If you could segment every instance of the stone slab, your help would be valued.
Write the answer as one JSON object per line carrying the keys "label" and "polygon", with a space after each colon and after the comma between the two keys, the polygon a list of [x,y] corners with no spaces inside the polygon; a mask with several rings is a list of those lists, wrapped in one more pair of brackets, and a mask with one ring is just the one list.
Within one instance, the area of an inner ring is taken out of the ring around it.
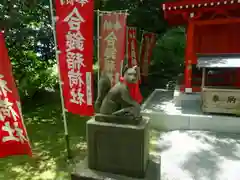
{"label": "stone slab", "polygon": [[88,156],[88,162],[89,168],[101,171],[108,172],[125,175],[133,177],[143,177],[145,174],[149,158],[149,122],[146,118],[138,125],[126,125],[109,123],[94,121],[96,120],[92,119],[87,122],[87,134]]}
{"label": "stone slab", "polygon": [[[167,131],[171,130],[204,130],[218,132],[223,132],[240,133],[240,118],[235,116],[231,116],[212,114],[205,114],[201,111],[199,101],[200,94],[199,93],[188,95],[184,95],[184,97],[179,97],[181,100],[181,106],[176,105],[173,100],[173,96],[169,93],[164,92],[162,91],[156,90],[153,92],[154,96],[149,95],[151,98],[145,103],[141,112],[142,116],[146,116],[150,121],[150,127],[155,129]],[[183,96],[181,93],[179,96]]]}
{"label": "stone slab", "polygon": [[71,180],[160,180],[161,173],[160,168],[161,166],[160,159],[157,161],[149,160],[148,167],[147,166],[146,176],[143,178],[135,178],[119,175],[110,173],[102,172],[90,169],[88,167],[87,159],[85,159],[77,164],[75,169],[71,174]]}
{"label": "stone slab", "polygon": [[201,117],[191,117],[190,120],[190,125],[189,129],[199,130],[203,130],[219,132],[227,133],[240,133],[240,118],[224,116],[220,116],[214,115],[215,116]]}
{"label": "stone slab", "polygon": [[150,120],[150,127],[155,129],[162,130],[173,130],[178,129],[185,130],[189,128],[189,126],[190,118],[187,116],[171,115],[160,113],[142,113],[142,115],[148,117]]}

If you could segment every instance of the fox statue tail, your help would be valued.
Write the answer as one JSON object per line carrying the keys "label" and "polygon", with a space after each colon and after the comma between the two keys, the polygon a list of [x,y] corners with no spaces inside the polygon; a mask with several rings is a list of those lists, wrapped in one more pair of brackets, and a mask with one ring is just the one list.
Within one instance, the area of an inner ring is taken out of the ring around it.
{"label": "fox statue tail", "polygon": [[95,112],[98,113],[100,112],[100,110],[102,103],[103,100],[110,90],[111,88],[111,82],[108,76],[106,75],[102,75],[100,79],[99,78],[98,87],[98,94],[95,104]]}

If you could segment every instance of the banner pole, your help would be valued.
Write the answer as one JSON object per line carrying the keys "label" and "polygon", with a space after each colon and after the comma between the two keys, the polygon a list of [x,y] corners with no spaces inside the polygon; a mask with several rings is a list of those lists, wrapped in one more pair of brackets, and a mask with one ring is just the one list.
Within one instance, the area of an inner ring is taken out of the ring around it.
{"label": "banner pole", "polygon": [[98,82],[100,78],[100,11],[98,8],[97,13],[97,54],[98,68]]}
{"label": "banner pole", "polygon": [[58,50],[57,45],[56,34],[55,25],[56,19],[53,12],[53,5],[52,0],[49,0],[51,16],[52,24],[52,28],[54,40],[55,50],[56,54],[56,58],[58,70],[59,85],[61,101],[62,111],[62,116],[64,125],[64,129],[66,144],[67,153],[68,159],[71,159],[70,145],[69,140],[68,130],[66,114],[66,110],[64,106],[64,100],[63,95],[62,84],[63,84],[61,80],[60,70],[59,63],[59,59],[58,55],[60,52]]}
{"label": "banner pole", "polygon": [[[141,39],[140,43],[139,54],[139,68],[140,74],[139,72],[140,76],[139,74],[140,78],[141,81],[142,79],[142,70],[143,66],[142,68],[143,64],[142,66],[143,61],[142,63],[143,59],[141,59],[142,52],[143,48],[142,45],[143,47],[143,42],[144,38],[143,40],[144,31],[142,31]],[[143,57],[144,59],[144,56]]]}
{"label": "banner pole", "polygon": [[[125,42],[126,40],[125,44],[126,48],[125,46],[125,52],[126,50],[125,55],[125,59],[124,58],[121,63],[120,72],[121,76],[123,76],[123,68],[125,65],[125,64],[124,60],[125,60],[126,60],[127,66],[128,67],[129,67],[128,64],[129,64],[128,59],[129,58],[128,55],[128,27],[126,22],[125,34]],[[126,21],[127,21],[128,14],[128,10],[124,10],[124,14],[126,17]]]}
{"label": "banner pole", "polygon": [[128,41],[129,37],[128,36],[129,28],[130,27],[126,26],[126,49],[125,47],[126,53],[126,60],[129,68],[129,62],[128,49]]}

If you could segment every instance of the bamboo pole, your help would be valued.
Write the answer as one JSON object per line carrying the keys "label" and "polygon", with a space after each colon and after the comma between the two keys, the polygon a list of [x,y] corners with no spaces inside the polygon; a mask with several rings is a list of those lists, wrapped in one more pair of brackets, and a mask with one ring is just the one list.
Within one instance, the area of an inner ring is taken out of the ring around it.
{"label": "bamboo pole", "polygon": [[143,29],[142,32],[142,36],[141,34],[142,37],[141,38],[139,52],[138,60],[139,62],[139,80],[142,81],[142,76],[141,71],[143,66],[142,65],[143,62],[141,60],[145,61],[144,60],[144,56],[142,60],[141,57],[141,56],[143,48],[142,46],[143,46],[144,37],[143,39],[145,31]]}
{"label": "bamboo pole", "polygon": [[97,10],[97,54],[98,68],[98,82],[99,80],[101,75],[100,72],[100,10]]}
{"label": "bamboo pole", "polygon": [[[125,41],[126,39],[125,46],[126,46],[125,51],[126,51],[125,54],[125,56],[126,54],[125,59],[123,59],[121,64],[121,68],[120,73],[121,71],[121,76],[123,76],[123,74],[124,60],[126,59],[128,65],[128,57],[129,59],[128,54],[128,29],[129,29],[126,23],[126,29],[124,30],[126,30],[125,34],[126,32],[125,37],[126,35]],[[127,11],[126,9],[124,14],[127,16],[128,16],[128,9]],[[127,18],[126,16],[126,20],[127,22]]]}
{"label": "bamboo pole", "polygon": [[[128,51],[128,38],[129,40],[128,34],[129,28],[127,25],[126,30],[126,45],[125,52],[126,50],[125,55],[125,56],[127,63],[129,63],[128,60],[129,62]],[[122,70],[121,71],[122,73]]]}
{"label": "bamboo pole", "polygon": [[66,111],[64,104],[63,92],[62,87],[63,82],[61,80],[60,69],[59,64],[59,60],[58,56],[60,52],[57,47],[56,33],[55,26],[56,17],[54,16],[53,9],[53,5],[52,0],[49,0],[51,16],[52,24],[52,28],[54,40],[55,50],[56,54],[56,58],[58,69],[59,86],[60,92],[61,101],[62,111],[62,115],[64,126],[64,130],[66,143],[66,147],[67,151],[68,159],[71,159],[70,145],[69,140],[68,128],[67,124]]}

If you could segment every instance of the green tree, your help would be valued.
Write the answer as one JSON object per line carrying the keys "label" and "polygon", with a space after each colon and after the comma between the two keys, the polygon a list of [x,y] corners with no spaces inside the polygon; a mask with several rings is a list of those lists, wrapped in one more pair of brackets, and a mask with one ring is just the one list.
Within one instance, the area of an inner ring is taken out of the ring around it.
{"label": "green tree", "polygon": [[163,13],[160,8],[161,8],[161,3],[163,3],[163,0],[117,0],[119,1],[113,0],[104,0],[102,4],[102,10],[107,10],[111,11],[118,10],[128,10],[129,15],[128,18],[128,25],[136,26],[137,27],[142,30],[158,33],[158,34],[162,33],[166,31],[167,26],[166,22],[163,17]]}
{"label": "green tree", "polygon": [[156,85],[155,81],[160,83],[159,85],[163,87],[170,81],[175,81],[175,77],[180,73],[183,72],[184,55],[185,43],[185,29],[181,27],[174,28],[168,27],[167,23],[164,19],[163,12],[161,9],[161,4],[165,1],[161,0],[105,0],[102,4],[101,9],[110,11],[117,10],[128,10],[129,15],[128,18],[128,25],[138,27],[138,38],[139,46],[141,41],[142,31],[143,30],[156,33],[158,35],[158,39],[152,55],[152,59],[150,69],[149,79],[153,82],[152,84]]}
{"label": "green tree", "polygon": [[[51,19],[49,5],[49,0],[2,0],[0,3],[0,29],[5,29],[5,35],[10,57],[12,61],[14,75],[22,96],[30,97],[40,90],[47,88],[51,88],[55,86],[57,81],[56,73],[53,73],[53,68],[56,64],[53,37],[51,26]],[[184,44],[184,31],[179,29],[173,30],[169,30],[163,16],[161,9],[161,4],[164,0],[95,0],[95,9],[106,10],[128,10],[128,25],[136,26],[139,29],[138,36],[139,43],[141,39],[141,30],[143,30],[157,33],[159,38],[158,42],[153,54],[153,59],[151,69],[152,73],[158,72],[161,74],[167,74],[171,77],[171,73],[176,74],[180,71],[180,67],[183,62]],[[96,43],[95,46],[94,60],[97,61],[96,54]],[[95,40],[97,39],[95,30]]]}
{"label": "green tree", "polygon": [[[150,68],[150,73],[153,77],[152,81],[155,82],[159,82],[162,86],[166,85],[170,81],[175,81],[177,77],[180,73],[183,73],[184,62],[185,44],[185,29],[182,27],[176,27],[178,28],[174,28],[168,29],[168,31],[158,38],[156,45],[153,52],[153,57],[152,62]],[[155,77],[156,78],[161,79],[161,81],[156,81]]]}
{"label": "green tree", "polygon": [[47,87],[51,87],[56,84],[56,79],[50,70],[56,62],[54,54],[55,54],[53,40],[52,32],[50,24],[51,24],[49,5],[49,1],[47,0],[32,1],[28,0],[13,0],[9,1],[5,0],[0,2],[0,17],[3,17],[0,21],[0,29],[3,29],[5,32],[6,43],[9,51],[9,55],[11,59],[13,66],[13,72],[20,91],[20,94],[24,96],[31,96],[38,90]]}

